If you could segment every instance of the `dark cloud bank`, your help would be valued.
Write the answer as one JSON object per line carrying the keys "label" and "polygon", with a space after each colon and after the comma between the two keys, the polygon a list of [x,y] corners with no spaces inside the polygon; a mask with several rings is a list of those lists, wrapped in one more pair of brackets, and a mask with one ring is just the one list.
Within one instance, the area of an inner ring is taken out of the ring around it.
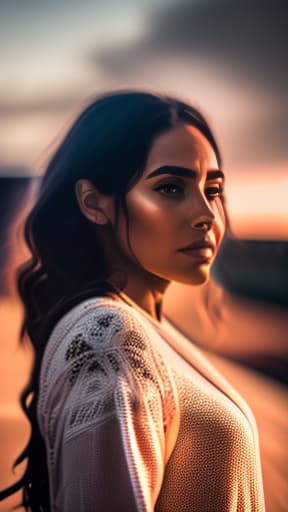
{"label": "dark cloud bank", "polygon": [[106,50],[91,52],[90,57],[92,64],[94,59],[98,66],[102,64],[103,68],[116,72],[129,68],[142,59],[148,58],[154,55],[168,55],[177,53],[192,61],[195,54],[207,55],[217,63],[225,62],[238,73],[242,73],[245,78],[271,90],[287,94],[288,80],[287,52],[288,42],[288,2],[284,0],[209,0],[202,0],[194,3],[193,1],[166,6],[152,14],[148,21],[148,33],[136,44]]}
{"label": "dark cloud bank", "polygon": [[[96,49],[87,55],[91,66],[100,66],[113,76],[124,78],[147,62],[156,57],[158,66],[160,57],[178,56],[187,66],[187,70],[191,71],[196,58],[203,57],[208,64],[213,62],[213,72],[225,70],[225,76],[231,77],[231,85],[227,80],[227,89],[233,90],[235,81],[250,87],[256,103],[258,99],[258,92],[264,105],[260,120],[255,123],[248,110],[243,111],[243,117],[238,123],[243,137],[242,144],[234,140],[237,163],[252,163],[256,161],[267,161],[288,160],[287,142],[288,122],[288,70],[287,59],[288,37],[288,2],[283,0],[201,0],[197,2],[188,1],[167,6],[150,13],[147,23],[148,30],[141,40],[135,43],[102,50]],[[235,91],[235,102],[239,91]]]}

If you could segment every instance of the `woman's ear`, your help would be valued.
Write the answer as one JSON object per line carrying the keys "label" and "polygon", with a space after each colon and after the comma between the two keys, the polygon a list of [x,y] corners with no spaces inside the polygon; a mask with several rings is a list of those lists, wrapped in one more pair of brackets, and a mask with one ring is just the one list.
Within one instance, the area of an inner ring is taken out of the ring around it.
{"label": "woman's ear", "polygon": [[80,209],[85,217],[92,222],[99,225],[104,225],[109,222],[109,218],[106,211],[108,210],[108,197],[100,193],[97,189],[95,185],[88,180],[84,179],[81,179],[76,182],[75,189],[76,196]]}

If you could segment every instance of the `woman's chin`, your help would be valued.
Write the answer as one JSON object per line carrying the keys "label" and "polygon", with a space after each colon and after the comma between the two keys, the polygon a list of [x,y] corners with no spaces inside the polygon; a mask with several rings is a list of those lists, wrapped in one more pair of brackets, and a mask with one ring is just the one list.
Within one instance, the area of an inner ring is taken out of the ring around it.
{"label": "woman's chin", "polygon": [[181,280],[181,282],[188,285],[195,286],[204,284],[209,280],[210,276],[210,268],[203,268],[197,272],[184,276]]}
{"label": "woman's chin", "polygon": [[164,274],[156,273],[154,271],[154,275],[168,282],[176,282],[192,286],[195,286],[205,284],[210,278],[210,265],[202,265],[196,269],[194,268],[193,272],[185,272],[177,273],[173,272],[170,273],[168,272]]}

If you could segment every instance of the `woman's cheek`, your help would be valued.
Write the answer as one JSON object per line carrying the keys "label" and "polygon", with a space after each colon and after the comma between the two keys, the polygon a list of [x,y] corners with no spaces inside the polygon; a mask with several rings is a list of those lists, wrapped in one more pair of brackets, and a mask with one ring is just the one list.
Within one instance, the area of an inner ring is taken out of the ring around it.
{"label": "woman's cheek", "polygon": [[150,243],[150,251],[154,248],[152,244],[159,243],[163,237],[165,233],[165,229],[167,226],[167,216],[163,211],[156,208],[141,208],[143,209],[138,209],[137,214],[134,215],[131,223],[131,227],[133,230],[133,235],[134,239],[138,241],[139,244],[143,243],[144,244]]}
{"label": "woman's cheek", "polygon": [[225,233],[226,227],[226,218],[223,204],[220,198],[217,198],[214,203],[214,208],[213,208],[215,216],[215,219],[217,227],[217,239],[219,239],[219,244],[221,241]]}
{"label": "woman's cheek", "polygon": [[144,235],[152,235],[159,230],[159,233],[163,229],[166,215],[162,205],[156,200],[157,198],[155,193],[155,197],[150,195],[148,197],[144,194],[138,193],[133,196],[127,203],[129,219],[131,219],[130,226],[134,227],[133,231],[136,237],[140,232]]}

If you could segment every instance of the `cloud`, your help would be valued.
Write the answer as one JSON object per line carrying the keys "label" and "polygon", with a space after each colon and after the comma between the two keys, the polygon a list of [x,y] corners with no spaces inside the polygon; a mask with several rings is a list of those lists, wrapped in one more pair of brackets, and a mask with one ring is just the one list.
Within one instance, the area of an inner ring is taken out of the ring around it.
{"label": "cloud", "polygon": [[[187,82],[192,86],[191,96],[199,97],[218,124],[219,131],[225,144],[228,163],[241,164],[259,162],[287,161],[288,103],[288,71],[287,60],[288,32],[287,28],[288,4],[286,0],[203,0],[195,1],[187,0],[181,3],[167,4],[150,13],[150,17],[146,21],[146,31],[134,43],[119,45],[115,47],[92,49],[87,56],[90,67],[104,70],[113,79],[129,80],[138,76],[145,80],[145,71],[148,79],[150,70],[157,69],[158,84],[162,73],[164,88],[175,74],[182,73],[182,83],[179,76],[179,84]],[[166,65],[170,60],[170,68]]]}
{"label": "cloud", "polygon": [[38,96],[30,98],[13,98],[9,97],[7,91],[5,91],[1,94],[0,105],[0,114],[2,118],[17,116],[15,117],[37,114],[51,114],[66,112],[74,104],[79,100],[79,95],[69,92],[65,94],[55,95],[46,95],[44,96],[40,94]]}
{"label": "cloud", "polygon": [[[286,52],[288,45],[288,32],[287,28],[288,2],[284,0],[195,0],[161,2],[155,0],[149,12],[147,3],[143,1],[147,14],[141,20],[141,31],[133,33],[134,41],[114,43],[112,39],[108,48],[105,41],[98,42],[84,53],[84,67],[81,59],[83,46],[72,47],[71,53],[75,74],[84,74],[79,87],[71,80],[58,91],[45,84],[45,94],[41,89],[27,95],[2,88],[2,99],[0,103],[0,115],[18,123],[19,116],[24,120],[41,114],[41,126],[45,125],[50,117],[63,115],[63,121],[68,113],[73,112],[87,94],[109,88],[140,86],[175,90],[189,101],[195,97],[216,122],[228,164],[287,160],[288,104],[288,70]],[[111,20],[111,30],[113,33],[113,20]]]}
{"label": "cloud", "polygon": [[204,0],[197,2],[189,2],[166,5],[151,13],[147,23],[147,31],[138,42],[121,46],[99,49],[90,52],[88,56],[91,64],[96,63],[112,73],[126,72],[141,60],[152,57],[156,54],[164,56],[177,53],[192,62],[195,55],[209,56],[211,60],[230,66],[231,70],[248,80],[275,91],[287,92],[288,74],[288,67],[286,63],[286,55],[288,44],[288,34],[287,27],[288,5],[287,0],[237,0],[233,2],[229,0]]}

